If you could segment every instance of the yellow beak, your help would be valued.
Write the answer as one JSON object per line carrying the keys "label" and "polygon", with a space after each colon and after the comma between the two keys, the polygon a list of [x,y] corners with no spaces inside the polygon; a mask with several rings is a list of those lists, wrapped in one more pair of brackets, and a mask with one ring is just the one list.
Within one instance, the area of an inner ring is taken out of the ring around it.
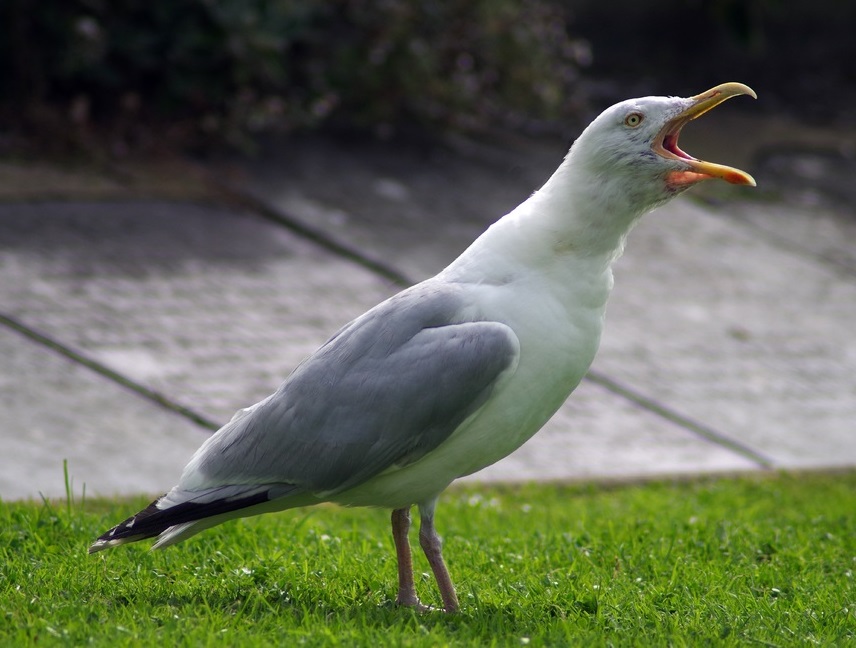
{"label": "yellow beak", "polygon": [[686,109],[667,123],[655,139],[652,147],[655,152],[665,158],[680,160],[689,166],[690,170],[669,173],[669,182],[675,185],[691,184],[702,180],[719,178],[733,184],[756,186],[756,182],[748,173],[732,167],[699,160],[682,151],[678,146],[678,138],[681,130],[684,125],[732,97],[745,94],[757,99],[756,93],[746,85],[734,82],[729,82],[717,86],[707,91],[690,98],[693,103]]}

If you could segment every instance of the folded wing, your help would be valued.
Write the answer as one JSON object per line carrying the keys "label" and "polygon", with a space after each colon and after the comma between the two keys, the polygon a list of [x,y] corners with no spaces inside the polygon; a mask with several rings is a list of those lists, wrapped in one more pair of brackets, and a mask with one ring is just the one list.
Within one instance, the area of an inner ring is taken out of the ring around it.
{"label": "folded wing", "polygon": [[272,500],[283,499],[279,508],[306,503],[300,496],[312,494],[320,498],[351,488],[386,470],[414,462],[437,447],[486,402],[500,378],[516,367],[519,350],[517,338],[506,324],[481,320],[471,311],[464,289],[437,282],[426,282],[393,297],[346,326],[304,362],[286,380],[274,395],[238,414],[199,449],[186,468],[177,486],[142,512],[102,536],[92,550],[156,535],[173,528],[168,544],[195,532],[187,524],[213,516],[212,524],[247,513]]}

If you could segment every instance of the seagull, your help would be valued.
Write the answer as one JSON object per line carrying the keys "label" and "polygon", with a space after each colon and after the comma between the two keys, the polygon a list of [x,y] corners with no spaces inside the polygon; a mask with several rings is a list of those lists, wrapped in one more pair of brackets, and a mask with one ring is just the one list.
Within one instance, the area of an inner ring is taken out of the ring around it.
{"label": "seagull", "polygon": [[398,293],[348,324],[293,370],[274,394],[241,411],[197,449],[173,489],[101,536],[90,546],[89,553],[157,536],[153,549],[167,547],[230,519],[327,502],[392,509],[391,525],[398,566],[397,604],[427,611],[416,595],[409,538],[411,507],[417,505],[420,517],[419,542],[436,579],[445,612],[458,611],[459,600],[443,558],[434,518],[439,495],[457,478],[473,473],[509,455],[539,430],[579,384],[596,355],[613,278],[611,267],[622,253],[626,237],[639,218],[702,180],[720,179],[733,184],[755,186],[754,178],[739,169],[695,159],[677,146],[683,126],[733,96],[756,94],[748,86],[730,81],[690,98],[652,96],[624,101],[605,110],[581,133],[556,171],[538,191],[490,227],[441,273]]}

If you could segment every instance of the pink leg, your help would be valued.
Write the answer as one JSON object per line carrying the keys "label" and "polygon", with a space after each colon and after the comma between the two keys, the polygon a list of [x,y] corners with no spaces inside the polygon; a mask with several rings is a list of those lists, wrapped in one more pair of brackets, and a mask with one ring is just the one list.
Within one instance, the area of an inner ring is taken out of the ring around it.
{"label": "pink leg", "polygon": [[419,534],[420,544],[433,571],[443,601],[445,612],[450,613],[458,611],[459,604],[455,589],[442,556],[442,542],[434,527],[434,510],[436,503],[436,499],[428,503],[419,505],[420,515],[420,530]]}
{"label": "pink leg", "polygon": [[391,517],[393,537],[396,551],[398,566],[398,578],[399,586],[396,603],[403,606],[413,607],[419,610],[427,609],[419,601],[416,593],[413,574],[411,551],[408,537],[411,521],[409,507],[393,510]]}

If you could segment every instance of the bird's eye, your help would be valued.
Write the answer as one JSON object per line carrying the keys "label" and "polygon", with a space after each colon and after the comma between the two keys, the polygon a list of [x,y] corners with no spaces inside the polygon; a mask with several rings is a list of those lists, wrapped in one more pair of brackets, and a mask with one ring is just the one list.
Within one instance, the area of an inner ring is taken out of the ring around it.
{"label": "bird's eye", "polygon": [[631,128],[634,128],[640,125],[643,120],[643,115],[635,112],[628,114],[624,121],[625,125]]}

